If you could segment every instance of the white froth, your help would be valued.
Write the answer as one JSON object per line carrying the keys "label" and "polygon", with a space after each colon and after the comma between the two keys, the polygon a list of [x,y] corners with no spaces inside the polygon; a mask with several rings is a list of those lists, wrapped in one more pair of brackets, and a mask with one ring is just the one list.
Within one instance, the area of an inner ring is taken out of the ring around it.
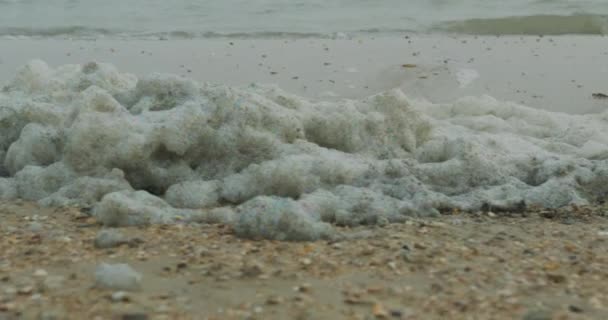
{"label": "white froth", "polygon": [[172,223],[184,220],[232,224],[239,236],[285,240],[310,240],[336,237],[331,225],[381,224],[404,221],[409,215],[429,215],[445,209],[477,210],[486,205],[509,209],[529,205],[553,207],[594,202],[608,195],[608,113],[578,116],[542,111],[488,97],[472,97],[441,105],[409,100],[399,89],[360,100],[312,102],[274,87],[256,86],[241,88],[204,84],[172,75],[152,75],[142,80],[119,72],[110,65],[94,63],[51,68],[39,60],[26,65],[0,93],[0,177],[0,199],[22,198],[53,206],[72,205],[94,208],[93,213],[103,223],[113,226],[155,223]]}
{"label": "white froth", "polygon": [[476,70],[472,69],[461,69],[456,72],[456,77],[460,87],[462,89],[467,87],[480,76],[478,72]]}

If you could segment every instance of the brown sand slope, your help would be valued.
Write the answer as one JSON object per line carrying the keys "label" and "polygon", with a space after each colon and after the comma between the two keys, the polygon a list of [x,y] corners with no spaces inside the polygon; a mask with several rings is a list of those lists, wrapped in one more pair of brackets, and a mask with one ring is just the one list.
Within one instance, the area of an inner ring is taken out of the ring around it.
{"label": "brown sand slope", "polygon": [[[85,214],[75,209],[49,209],[20,201],[0,204],[0,319],[529,319],[608,319],[608,220],[606,207],[572,208],[555,211],[537,211],[514,215],[500,214],[449,214],[437,219],[411,220],[406,224],[344,231],[352,235],[353,240],[341,242],[291,243],[243,240],[235,237],[227,227],[194,224],[121,229],[130,241],[113,249],[96,249],[93,242],[101,227]],[[95,266],[102,262],[126,262],[143,275],[142,290],[122,297],[114,292],[93,287]]]}

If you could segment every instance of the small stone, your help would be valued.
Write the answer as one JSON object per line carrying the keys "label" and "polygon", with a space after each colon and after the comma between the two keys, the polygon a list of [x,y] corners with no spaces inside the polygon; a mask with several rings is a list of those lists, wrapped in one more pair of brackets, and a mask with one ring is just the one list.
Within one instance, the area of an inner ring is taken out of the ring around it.
{"label": "small stone", "polygon": [[293,301],[304,303],[308,303],[312,301],[312,299],[309,295],[305,294],[298,294],[293,297]]}
{"label": "small stone", "polygon": [[547,274],[547,279],[556,284],[562,283],[566,281],[566,277],[564,275],[558,274]]}
{"label": "small stone", "polygon": [[65,277],[61,276],[49,276],[44,280],[42,284],[42,288],[46,291],[47,290],[57,290],[63,287],[63,284],[65,280]]}
{"label": "small stone", "polygon": [[125,291],[137,291],[141,289],[141,284],[142,276],[128,265],[126,264],[116,264],[114,265],[103,263],[96,268],[95,276],[96,282],[96,286],[100,288]]}
{"label": "small stone", "polygon": [[29,222],[28,229],[29,231],[34,233],[38,233],[44,230],[44,228],[42,224],[38,222],[31,222],[30,224]]}
{"label": "small stone", "polygon": [[388,267],[392,270],[396,270],[397,269],[397,265],[396,262],[392,261],[391,261],[387,263]]}
{"label": "small stone", "polygon": [[608,237],[608,231],[598,231],[597,234],[599,236],[604,237]]}
{"label": "small stone", "polygon": [[604,306],[602,302],[600,301],[599,297],[595,296],[594,296],[589,299],[589,303],[593,308],[600,309],[604,308]]}
{"label": "small stone", "polygon": [[383,287],[379,286],[374,286],[376,287],[369,287],[366,289],[367,293],[373,294],[377,294],[382,293],[385,289]]}
{"label": "small stone", "polygon": [[381,319],[385,319],[389,317],[389,313],[385,307],[380,303],[375,303],[373,306],[372,311],[373,315],[377,318]]}
{"label": "small stone", "polygon": [[276,305],[280,304],[285,300],[281,297],[277,296],[270,296],[272,297],[268,297],[266,301],[266,304],[271,305]]}
{"label": "small stone", "polygon": [[306,293],[310,292],[312,287],[311,284],[307,283],[305,283],[298,286],[294,287],[294,291]]}
{"label": "small stone", "polygon": [[44,278],[48,276],[47,270],[46,272],[44,269],[37,269],[33,274],[35,277]]}
{"label": "small stone", "polygon": [[243,277],[253,278],[256,277],[260,276],[263,272],[263,267],[260,263],[254,262],[246,262],[240,271],[241,271]]}
{"label": "small stone", "polygon": [[23,295],[28,295],[32,293],[33,291],[33,286],[24,286],[26,287],[19,288],[17,292],[18,294]]}
{"label": "small stone", "polygon": [[428,249],[427,248],[424,244],[420,243],[415,243],[414,246],[415,249],[424,250]]}
{"label": "small stone", "polygon": [[112,293],[112,295],[110,297],[112,302],[126,302],[130,301],[130,298],[128,294],[124,291],[119,291]]}
{"label": "small stone", "polygon": [[546,310],[533,310],[528,312],[524,315],[522,319],[525,320],[551,320],[552,318],[551,312],[550,312]]}
{"label": "small stone", "polygon": [[[7,303],[0,303],[0,312],[10,312],[14,311],[17,307],[17,306],[15,303],[11,302]],[[0,318],[0,319],[4,319],[2,318]],[[2,315],[1,313],[0,315]]]}
{"label": "small stone", "polygon": [[451,218],[453,219],[449,219],[451,220],[449,221],[451,225],[458,226],[464,225],[465,223],[462,219],[456,218]]}
{"label": "small stone", "polygon": [[9,286],[2,288],[2,301],[6,302],[11,301],[17,296],[18,291],[15,287]]}
{"label": "small stone", "polygon": [[115,229],[102,229],[96,236],[94,242],[95,247],[100,249],[104,249],[116,247],[129,242],[124,235],[119,231]]}
{"label": "small stone", "polygon": [[403,312],[400,310],[392,309],[394,310],[390,310],[390,313],[391,317],[398,318],[402,318],[403,316]]}
{"label": "small stone", "polygon": [[170,307],[166,304],[162,304],[158,306],[155,311],[158,313],[168,313],[170,311]]}
{"label": "small stone", "polygon": [[304,258],[300,260],[300,263],[306,266],[308,266],[312,264],[312,260],[308,258]]}
{"label": "small stone", "polygon": [[48,310],[42,312],[39,317],[40,320],[58,320],[65,319],[67,318],[65,312],[64,312],[60,310]]}
{"label": "small stone", "polygon": [[568,309],[570,309],[568,310],[574,313],[583,313],[583,309],[577,306],[573,305],[569,305]]}
{"label": "small stone", "polygon": [[127,314],[122,314],[120,318],[122,320],[148,320],[149,318],[147,314],[143,313],[125,313]]}
{"label": "small stone", "polygon": [[148,259],[148,255],[145,251],[141,251],[141,250],[136,253],[136,258],[139,260],[144,261]]}

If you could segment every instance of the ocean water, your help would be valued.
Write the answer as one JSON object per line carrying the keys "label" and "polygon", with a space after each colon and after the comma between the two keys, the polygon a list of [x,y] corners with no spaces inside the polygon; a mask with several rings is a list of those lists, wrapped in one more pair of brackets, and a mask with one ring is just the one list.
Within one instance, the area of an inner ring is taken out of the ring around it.
{"label": "ocean water", "polygon": [[255,1],[239,0],[210,1],[206,0],[103,0],[0,0],[0,35],[10,36],[63,37],[116,37],[187,38],[223,36],[257,37],[341,37],[362,33],[373,33],[377,34],[410,32],[429,33],[438,32],[480,34],[602,34],[608,33],[608,1],[598,0],[411,0],[259,0]]}

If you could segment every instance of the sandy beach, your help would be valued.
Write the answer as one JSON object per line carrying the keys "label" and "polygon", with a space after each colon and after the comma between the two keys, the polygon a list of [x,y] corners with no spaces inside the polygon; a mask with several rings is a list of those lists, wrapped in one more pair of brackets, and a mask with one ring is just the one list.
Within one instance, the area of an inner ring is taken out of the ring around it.
{"label": "sandy beach", "polygon": [[157,41],[135,40],[34,40],[28,39],[0,40],[0,82],[10,79],[18,68],[33,59],[43,59],[52,66],[93,61],[113,63],[122,71],[142,76],[157,72],[182,75],[196,80],[244,87],[251,83],[276,84],[289,92],[311,98],[326,100],[341,98],[363,98],[398,86],[411,98],[423,98],[433,102],[451,102],[462,96],[490,95],[500,100],[517,102],[535,108],[572,113],[592,113],[604,111],[608,106],[608,100],[592,98],[594,93],[608,93],[604,80],[608,74],[608,53],[603,36],[475,36],[405,35],[401,37],[364,37],[344,40],[314,39],[285,40],[279,39],[200,39]]}
{"label": "sandy beach", "polygon": [[[608,277],[604,267],[607,262],[605,243],[608,239],[608,223],[605,206],[530,211],[517,213],[489,213],[467,214],[455,212],[436,219],[410,219],[405,223],[373,228],[342,229],[352,237],[349,241],[304,243],[242,240],[234,236],[230,228],[212,225],[186,224],[120,229],[127,239],[123,244],[105,248],[96,247],[95,240],[102,227],[85,213],[70,208],[44,209],[30,202],[0,202],[0,253],[0,319],[401,319],[605,319],[608,315],[608,291],[604,284]],[[95,287],[95,266],[101,263],[127,263],[142,275],[141,290],[124,293]]]}
{"label": "sandy beach", "polygon": [[[347,236],[340,241],[290,242],[239,239],[230,226],[193,223],[119,228],[126,240],[106,248],[95,247],[95,239],[104,228],[88,211],[75,208],[47,208],[22,200],[1,201],[0,210],[0,319],[335,319],[608,319],[607,253],[608,227],[606,204],[556,209],[528,208],[522,212],[443,212],[439,218],[407,218],[405,223],[351,228],[335,227]],[[460,97],[486,95],[540,109],[577,114],[598,113],[608,109],[608,100],[600,94],[608,94],[608,50],[603,36],[404,36],[399,38],[311,39],[200,39],[157,41],[0,39],[0,83],[12,79],[17,69],[33,59],[42,59],[52,66],[94,61],[114,63],[120,71],[142,76],[155,72],[176,74],[202,81],[242,87],[252,83],[275,84],[284,90],[317,101],[332,101],[344,98],[361,98],[398,87],[410,98],[427,100],[436,103],[451,102]],[[129,263],[142,277],[140,289],[131,293],[95,287],[95,268],[101,263]]]}

